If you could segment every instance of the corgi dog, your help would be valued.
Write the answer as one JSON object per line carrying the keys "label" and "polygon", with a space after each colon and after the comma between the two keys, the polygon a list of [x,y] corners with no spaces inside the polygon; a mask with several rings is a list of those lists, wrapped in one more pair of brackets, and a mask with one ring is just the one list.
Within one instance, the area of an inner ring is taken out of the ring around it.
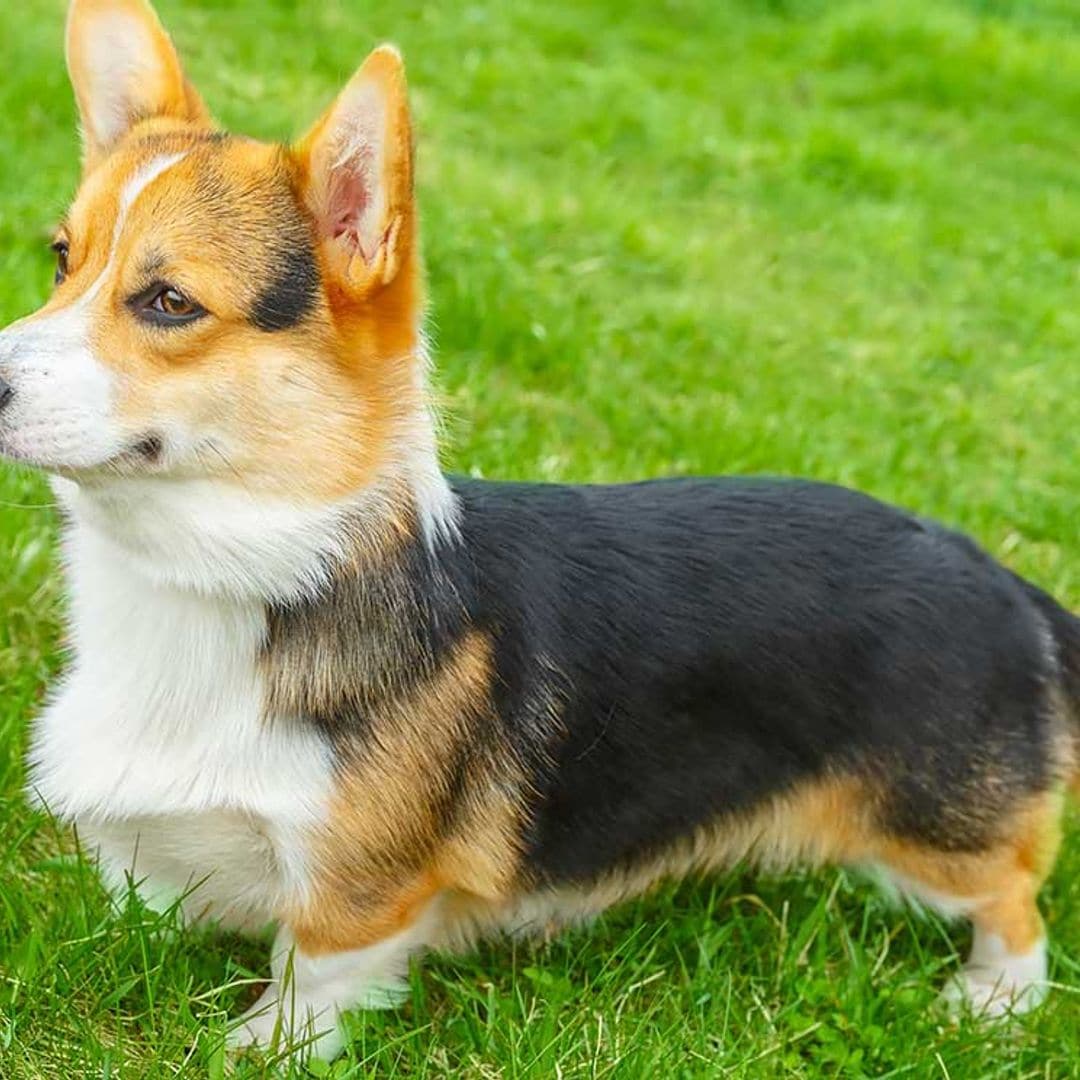
{"label": "corgi dog", "polygon": [[582,920],[664,879],[748,861],[770,868],[827,862],[874,869],[914,899],[975,926],[971,958],[944,991],[948,999],[992,1016],[1035,1006],[1047,992],[1047,944],[1035,897],[1054,860],[1064,800],[1080,768],[1080,620],[955,532],[847,489],[791,479],[677,479],[608,486],[497,483],[447,476],[440,470],[428,378],[412,136],[401,57],[391,46],[376,48],[309,133],[293,145],[266,144],[220,131],[185,76],[173,46],[146,0],[73,0],[65,49],[83,130],[83,181],[55,237],[56,287],[47,304],[0,334],[0,453],[50,474],[61,513],[72,661],[32,728],[28,788],[35,802],[78,826],[111,886],[134,880],[148,901],[240,932],[276,927],[269,986],[231,1033],[233,1044],[268,1046],[278,1035],[326,1059],[342,1049],[341,1011],[393,1005],[415,954]]}

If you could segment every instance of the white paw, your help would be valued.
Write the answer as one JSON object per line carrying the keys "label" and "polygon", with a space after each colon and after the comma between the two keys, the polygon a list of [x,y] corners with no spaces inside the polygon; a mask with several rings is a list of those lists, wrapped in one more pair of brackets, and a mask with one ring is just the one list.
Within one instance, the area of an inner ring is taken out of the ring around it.
{"label": "white paw", "polygon": [[271,984],[260,996],[252,1007],[247,1010],[230,1030],[227,1037],[227,1046],[231,1049],[238,1049],[250,1046],[265,1050],[272,1049],[281,1030],[281,1019],[275,989]]}
{"label": "white paw", "polygon": [[227,1035],[227,1047],[234,1052],[249,1048],[267,1053],[282,1054],[299,1061],[315,1059],[329,1061],[341,1054],[345,1041],[334,1009],[316,1009],[298,1002],[288,1002],[288,1009],[283,1009],[278,999],[276,986],[271,984],[251,1008],[242,1015]]}
{"label": "white paw", "polygon": [[1018,982],[1007,969],[969,966],[952,977],[945,986],[939,998],[952,1016],[969,1013],[979,1018],[994,1019],[1028,1012],[1039,1006],[1045,999],[1048,989],[1045,981]]}

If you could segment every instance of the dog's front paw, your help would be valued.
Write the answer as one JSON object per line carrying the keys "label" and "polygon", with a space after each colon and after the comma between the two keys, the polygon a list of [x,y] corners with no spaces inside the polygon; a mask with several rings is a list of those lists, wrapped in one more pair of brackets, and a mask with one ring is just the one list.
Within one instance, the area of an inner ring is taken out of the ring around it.
{"label": "dog's front paw", "polygon": [[227,1047],[234,1052],[252,1049],[301,1061],[316,1059],[329,1061],[338,1056],[344,1045],[343,1034],[335,1010],[327,1008],[318,1009],[299,1001],[289,1001],[284,1008],[278,998],[276,985],[271,984],[253,1006],[238,1019],[227,1035]]}
{"label": "dog's front paw", "polygon": [[266,1051],[270,1051],[274,1049],[281,1033],[281,1016],[275,988],[270,985],[252,1006],[230,1028],[226,1042],[227,1047],[231,1050],[237,1050],[249,1047]]}

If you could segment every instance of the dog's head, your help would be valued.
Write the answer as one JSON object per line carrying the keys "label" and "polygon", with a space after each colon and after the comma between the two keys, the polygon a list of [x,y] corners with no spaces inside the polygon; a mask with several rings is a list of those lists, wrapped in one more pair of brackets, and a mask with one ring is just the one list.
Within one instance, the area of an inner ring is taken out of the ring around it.
{"label": "dog's head", "polygon": [[0,333],[0,454],[95,487],[131,479],[210,479],[287,499],[330,501],[369,484],[404,447],[423,392],[419,350],[420,286],[409,116],[402,62],[390,46],[375,50],[306,137],[291,146],[265,144],[219,131],[184,74],[173,46],[146,0],[72,0],[67,27],[67,62],[81,117],[84,165],[81,186],[55,237],[56,284],[43,308]]}

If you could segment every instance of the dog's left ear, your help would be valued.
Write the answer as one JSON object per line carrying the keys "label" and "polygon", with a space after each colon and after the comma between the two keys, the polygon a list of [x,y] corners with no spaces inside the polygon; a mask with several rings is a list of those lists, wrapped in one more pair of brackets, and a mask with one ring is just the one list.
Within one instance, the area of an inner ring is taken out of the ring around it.
{"label": "dog's left ear", "polygon": [[325,114],[293,150],[303,175],[304,197],[315,220],[324,262],[332,281],[350,297],[390,283],[401,270],[414,239],[412,136],[404,69],[400,55],[393,46],[383,45],[373,51]]}

